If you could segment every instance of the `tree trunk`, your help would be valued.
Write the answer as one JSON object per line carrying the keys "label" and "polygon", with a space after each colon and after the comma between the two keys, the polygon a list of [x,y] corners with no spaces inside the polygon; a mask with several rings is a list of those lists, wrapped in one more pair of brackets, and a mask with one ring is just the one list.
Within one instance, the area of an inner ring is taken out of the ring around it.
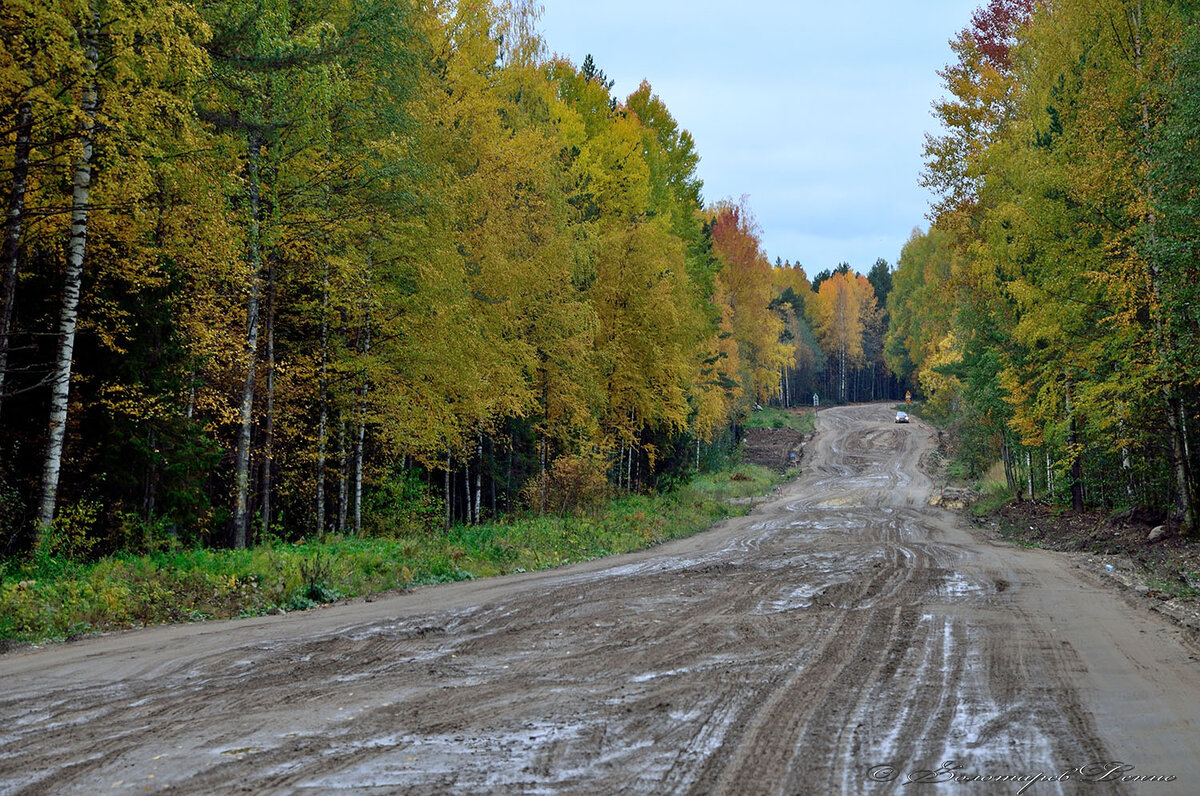
{"label": "tree trunk", "polygon": [[158,445],[157,436],[153,428],[151,428],[148,435],[147,443],[148,449],[151,453],[146,469],[143,493],[143,521],[148,525],[153,519],[156,503],[157,469],[158,469],[156,451]]}
{"label": "tree trunk", "polygon": [[846,345],[843,343],[840,354],[840,399],[842,403],[847,403],[846,371],[847,358],[846,353]]}
{"label": "tree trunk", "polygon": [[492,466],[489,479],[491,516],[493,520],[498,516],[497,493],[497,475],[495,443],[495,437],[491,436],[489,447],[491,451]]}
{"label": "tree trunk", "polygon": [[58,350],[52,378],[48,441],[43,471],[39,526],[43,531],[49,527],[54,518],[66,427],[75,335],[88,227],[89,197],[91,179],[95,121],[97,106],[97,86],[99,18],[94,10],[82,35],[85,52],[85,69],[80,107],[83,115],[80,134],[81,149],[74,176],[70,235],[67,252],[58,335]]}
{"label": "tree trunk", "polygon": [[1189,464],[1182,425],[1181,401],[1171,394],[1168,398],[1168,423],[1171,440],[1171,457],[1178,493],[1177,504],[1182,515],[1184,529],[1190,531],[1196,529],[1196,508],[1189,469]]}
{"label": "tree trunk", "polygon": [[1135,501],[1135,492],[1132,471],[1132,457],[1130,448],[1124,441],[1126,437],[1126,426],[1124,418],[1126,414],[1125,405],[1121,404],[1119,408],[1122,416],[1119,422],[1119,432],[1123,441],[1121,449],[1121,466],[1127,499],[1131,506]]}
{"label": "tree trunk", "polygon": [[316,534],[321,535],[325,534],[326,518],[325,493],[328,424],[328,347],[329,335],[328,314],[329,288],[329,273],[328,260],[323,263],[322,282],[322,294],[320,330],[321,346],[319,380],[319,407],[316,474],[316,503],[315,516]]}
{"label": "tree trunk", "polygon": [[629,444],[629,460],[625,466],[625,491],[632,493],[634,490],[634,453],[635,445],[631,438]]}
{"label": "tree trunk", "polygon": [[318,441],[318,452],[316,468],[316,500],[314,522],[315,530],[318,536],[325,534],[326,517],[325,494],[326,463],[327,412],[325,387],[322,383],[319,398]]}
{"label": "tree trunk", "polygon": [[361,535],[362,521],[363,466],[363,461],[365,438],[365,421],[361,408],[356,438],[354,457],[354,513],[353,530],[355,535]]}
{"label": "tree trunk", "polygon": [[18,275],[18,258],[31,148],[32,114],[30,102],[24,102],[19,105],[13,167],[13,183],[5,225],[5,235],[0,265],[3,269],[2,302],[0,306],[0,408],[3,402],[8,355],[14,314]]}
{"label": "tree trunk", "polygon": [[[361,535],[361,528],[363,477],[365,430],[370,379],[365,363],[360,390],[360,400],[358,412],[358,423],[355,453],[355,494],[354,531],[356,535]],[[365,325],[362,349],[364,357],[370,354],[372,341],[371,336],[371,309],[369,303],[366,309],[364,321]]]}
{"label": "tree trunk", "polygon": [[1072,509],[1077,513],[1082,513],[1084,509],[1084,498],[1082,476],[1082,458],[1077,451],[1077,421],[1072,415],[1069,421],[1068,444],[1071,450],[1071,481]]}
{"label": "tree trunk", "polygon": [[482,502],[482,480],[483,458],[483,440],[482,431],[477,431],[477,463],[475,476],[474,495],[473,519],[476,524],[479,524]]}
{"label": "tree trunk", "polygon": [[474,509],[472,501],[471,484],[471,463],[468,457],[464,463],[464,472],[463,493],[464,503],[464,524],[470,525],[474,523]]}
{"label": "tree trunk", "polygon": [[444,477],[444,492],[446,508],[445,521],[445,528],[447,532],[452,528],[452,504],[451,481],[451,470],[452,462],[450,453],[448,451],[446,461],[446,465]]}
{"label": "tree trunk", "polygon": [[1034,487],[1034,479],[1032,465],[1032,456],[1031,451],[1027,449],[1026,452],[1026,459],[1028,486],[1028,497],[1031,502],[1035,500]]}
{"label": "tree trunk", "polygon": [[245,549],[249,519],[249,476],[253,401],[259,330],[259,309],[262,260],[260,244],[260,222],[261,218],[259,168],[263,140],[256,130],[247,134],[247,163],[249,206],[249,223],[248,248],[250,272],[248,276],[250,293],[247,304],[247,317],[244,353],[246,364],[239,414],[239,430],[235,457],[235,500],[233,522],[233,545],[235,549]]}
{"label": "tree trunk", "polygon": [[274,428],[274,392],[275,360],[274,331],[276,294],[274,264],[267,263],[268,286],[266,328],[266,385],[263,452],[261,484],[261,497],[262,531],[265,537],[270,533],[271,523],[271,512]]}
{"label": "tree trunk", "polygon": [[1006,435],[1002,435],[1002,457],[1006,478],[1006,485],[1010,492],[1020,499],[1020,491],[1017,485],[1016,478],[1014,472],[1011,449]]}
{"label": "tree trunk", "polygon": [[342,417],[339,430],[339,472],[338,477],[339,495],[337,529],[338,533],[345,533],[348,511],[348,494],[349,458],[347,444],[347,436],[346,419]]}
{"label": "tree trunk", "polygon": [[510,434],[507,462],[507,472],[505,496],[506,513],[512,513],[512,495],[514,474],[515,441]]}
{"label": "tree trunk", "polygon": [[539,513],[544,513],[546,509],[547,495],[547,480],[546,467],[547,461],[546,440],[544,434],[539,440],[540,480]]}

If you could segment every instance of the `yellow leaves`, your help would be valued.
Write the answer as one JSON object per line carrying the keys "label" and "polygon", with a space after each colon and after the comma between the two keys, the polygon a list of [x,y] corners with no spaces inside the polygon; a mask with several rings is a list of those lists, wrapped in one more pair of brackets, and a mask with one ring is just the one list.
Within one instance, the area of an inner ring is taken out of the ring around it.
{"label": "yellow leaves", "polygon": [[1018,434],[1022,445],[1033,448],[1044,445],[1043,424],[1024,409],[1034,404],[1036,389],[1034,382],[1026,378],[1011,367],[1001,368],[998,377],[998,383],[1005,396],[1007,402],[1013,410],[1013,416],[1009,423],[1010,428]]}
{"label": "yellow leaves", "polygon": [[789,287],[797,297],[804,297],[812,292],[811,283],[808,278],[803,267],[798,263],[794,265],[786,264],[782,267],[776,267],[772,269],[772,282],[776,289],[781,292]]}
{"label": "yellow leaves", "polygon": [[618,115],[601,133],[586,144],[575,164],[576,191],[586,196],[602,218],[611,219],[619,222],[631,219],[646,212],[650,197],[649,168],[642,155],[641,131],[635,119]]}
{"label": "yellow leaves", "polygon": [[496,32],[503,45],[504,65],[510,68],[531,66],[544,54],[545,46],[536,27],[543,10],[538,0],[497,0],[495,4]]}
{"label": "yellow leaves", "polygon": [[741,382],[743,394],[764,400],[779,389],[778,369],[794,355],[793,347],[779,341],[784,322],[769,306],[773,297],[772,270],[760,246],[756,224],[747,206],[724,203],[711,210],[713,247],[722,264],[717,276],[717,305],[722,309],[722,332],[730,335],[737,348],[738,370],[731,377]]}
{"label": "yellow leaves", "polygon": [[961,382],[957,377],[938,372],[937,367],[957,364],[962,362],[962,351],[961,342],[955,332],[951,331],[937,341],[936,347],[926,359],[923,366],[918,372],[918,380],[927,398],[929,405],[937,411],[945,412],[950,402],[961,392]]}
{"label": "yellow leaves", "polygon": [[863,338],[865,313],[874,306],[874,289],[863,276],[851,274],[835,273],[821,283],[818,293],[818,299],[813,305],[816,331],[826,351],[832,355],[842,356],[851,363],[859,363],[863,355]]}
{"label": "yellow leaves", "polygon": [[686,426],[688,408],[683,388],[690,373],[690,340],[680,314],[687,311],[684,262],[681,242],[653,224],[639,224],[604,235],[599,253],[593,299],[599,323],[600,351],[608,381],[608,424],[626,433],[630,415],[643,422],[651,420],[679,430]]}
{"label": "yellow leaves", "polygon": [[920,183],[940,195],[933,209],[939,217],[974,205],[986,171],[985,158],[987,149],[994,143],[1013,113],[1013,98],[1017,85],[1014,75],[1000,69],[985,57],[972,33],[968,30],[959,34],[950,44],[959,61],[938,72],[951,97],[934,103],[934,112],[945,131],[941,136],[927,135],[924,151],[925,166]]}
{"label": "yellow leaves", "polygon": [[[251,418],[266,421],[268,373],[275,494],[290,516],[308,518],[318,476],[331,486],[363,419],[369,460],[409,454],[432,465],[476,447],[481,434],[510,425],[535,434],[549,453],[604,453],[622,439],[654,466],[669,457],[672,434],[688,430],[705,439],[727,422],[733,405],[777,390],[777,369],[795,355],[780,339],[772,272],[746,208],[717,207],[714,258],[701,231],[695,145],[645,84],[623,109],[612,102],[606,82],[561,60],[537,67],[536,5],[526,0],[430,0],[387,7],[419,28],[387,27],[398,39],[363,56],[341,26],[359,12],[348,0],[305,8],[279,0],[239,0],[198,6],[174,0],[152,5],[107,2],[100,135],[82,313],[90,347],[121,363],[121,374],[82,372],[83,396],[131,428],[153,420],[146,432],[211,430],[206,446],[229,448],[242,389],[253,376]],[[63,249],[61,185],[69,178],[73,94],[79,90],[79,45],[65,6],[15,0],[0,7],[0,93],[5,103],[29,93],[42,103],[35,123],[58,148],[42,152],[30,205],[39,219],[36,263]],[[250,290],[260,288],[258,351],[247,350]],[[250,215],[250,160],[256,162],[263,217]],[[802,270],[783,275],[798,295],[810,292]],[[413,62],[390,62],[378,54],[405,47]],[[34,48],[45,55],[30,72],[19,65]],[[268,437],[261,425],[252,435],[259,458]],[[211,466],[194,453],[200,483]]]}

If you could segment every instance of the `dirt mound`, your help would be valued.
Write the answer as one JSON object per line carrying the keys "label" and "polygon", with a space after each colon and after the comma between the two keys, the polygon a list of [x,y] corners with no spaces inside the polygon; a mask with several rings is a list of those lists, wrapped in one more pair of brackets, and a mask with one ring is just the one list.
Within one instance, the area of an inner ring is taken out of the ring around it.
{"label": "dirt mound", "polygon": [[749,428],[744,431],[743,442],[746,461],[754,464],[771,468],[781,472],[799,464],[806,435],[798,431],[785,428]]}
{"label": "dirt mound", "polygon": [[1026,546],[1091,554],[1111,571],[1123,570],[1137,582],[1134,589],[1163,600],[1177,599],[1200,605],[1200,537],[1182,535],[1161,517],[1138,511],[1106,512],[1093,510],[1081,513],[1064,511],[1040,502],[1023,501],[1005,506],[981,522],[996,529],[1004,538]]}

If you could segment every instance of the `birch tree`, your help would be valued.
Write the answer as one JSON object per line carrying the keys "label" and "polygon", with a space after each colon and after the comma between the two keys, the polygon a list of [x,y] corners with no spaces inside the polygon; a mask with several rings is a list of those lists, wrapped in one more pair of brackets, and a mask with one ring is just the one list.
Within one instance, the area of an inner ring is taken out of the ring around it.
{"label": "birch tree", "polygon": [[94,135],[98,99],[97,92],[97,76],[99,57],[99,13],[89,8],[89,17],[83,20],[80,39],[84,50],[84,72],[81,80],[79,146],[74,173],[70,221],[70,235],[67,252],[57,336],[58,348],[51,378],[50,418],[38,521],[43,531],[48,530],[54,518],[67,422],[68,405],[79,302],[88,231],[89,195],[92,180]]}

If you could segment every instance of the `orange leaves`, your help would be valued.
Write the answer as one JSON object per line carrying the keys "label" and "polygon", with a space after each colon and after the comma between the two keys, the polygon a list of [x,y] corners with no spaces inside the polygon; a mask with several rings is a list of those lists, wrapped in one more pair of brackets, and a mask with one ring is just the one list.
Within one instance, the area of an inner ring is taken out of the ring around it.
{"label": "orange leaves", "polygon": [[756,224],[746,206],[723,202],[713,211],[712,226],[713,248],[723,265],[717,275],[718,303],[722,310],[722,330],[731,334],[738,348],[740,379],[745,394],[763,400],[778,390],[778,371],[794,354],[793,347],[779,342],[784,323],[769,306],[773,296],[772,269],[760,245]]}

